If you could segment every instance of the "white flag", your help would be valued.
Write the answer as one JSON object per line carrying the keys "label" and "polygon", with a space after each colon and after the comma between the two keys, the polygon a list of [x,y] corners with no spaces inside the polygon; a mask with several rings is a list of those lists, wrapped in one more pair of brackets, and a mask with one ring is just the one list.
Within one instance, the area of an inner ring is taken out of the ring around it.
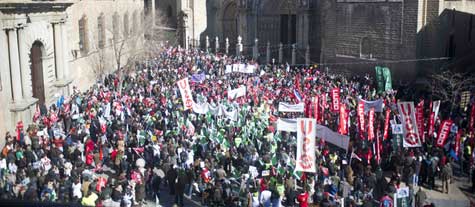
{"label": "white flag", "polygon": [[421,142],[420,137],[418,132],[417,123],[415,117],[415,110],[413,102],[400,102],[396,105],[398,106],[399,114],[401,114],[402,123],[403,129],[403,146],[406,147],[419,147],[421,146]]}
{"label": "white flag", "polygon": [[316,125],[316,119],[300,118],[297,121],[297,147],[296,166],[295,171],[308,172],[316,173],[315,153]]}

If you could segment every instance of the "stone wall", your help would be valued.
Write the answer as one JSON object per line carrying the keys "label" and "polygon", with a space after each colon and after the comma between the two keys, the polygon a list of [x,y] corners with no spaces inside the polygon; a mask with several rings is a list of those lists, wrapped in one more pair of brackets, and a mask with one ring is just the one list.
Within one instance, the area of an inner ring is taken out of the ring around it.
{"label": "stone wall", "polygon": [[[322,1],[321,8],[323,13],[322,24],[322,31],[323,29],[322,42],[323,62],[331,63],[360,62],[369,62],[369,64],[351,65],[334,65],[329,67],[336,71],[343,70],[361,73],[367,72],[373,74],[375,64],[371,64],[371,62],[405,59],[416,59],[416,44],[418,5],[418,1],[386,0],[328,0]],[[396,78],[403,76],[408,79],[414,78],[415,74],[415,68],[413,63],[399,63],[397,64],[384,64],[393,69],[393,76]]]}
{"label": "stone wall", "polygon": [[[129,36],[125,37],[126,41],[122,50],[124,55],[121,58],[121,66],[125,65],[129,57],[138,54],[142,48],[143,44],[143,37],[144,29],[141,27],[142,23],[142,13],[144,8],[143,1],[135,0],[124,0],[120,1],[106,0],[99,1],[96,0],[92,1],[80,1],[72,5],[67,11],[69,18],[67,22],[69,45],[70,50],[67,54],[67,58],[71,65],[71,74],[75,78],[72,84],[82,90],[85,90],[101,76],[117,69],[116,58],[112,44],[113,34],[113,15],[118,13],[119,25],[119,38],[122,42],[124,38],[124,17],[127,12],[129,19]],[[86,17],[88,27],[87,37],[89,40],[89,51],[85,54],[81,52],[79,42],[79,21],[82,17]],[[105,18],[105,45],[104,49],[100,49],[98,45],[98,18],[102,13]],[[104,64],[104,71],[100,73],[99,64]],[[117,43],[116,51],[120,51],[121,43]],[[134,13],[136,14],[137,24],[134,26]]]}

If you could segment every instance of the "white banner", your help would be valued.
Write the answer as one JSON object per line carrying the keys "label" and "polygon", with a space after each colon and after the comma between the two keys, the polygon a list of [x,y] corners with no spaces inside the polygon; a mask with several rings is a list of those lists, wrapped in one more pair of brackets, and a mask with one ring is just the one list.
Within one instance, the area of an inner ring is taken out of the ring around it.
{"label": "white banner", "polygon": [[343,135],[333,131],[327,127],[325,126],[316,124],[316,135],[317,137],[325,140],[325,141],[335,145],[344,149],[344,150],[348,150],[349,142],[349,136]]}
{"label": "white banner", "polygon": [[246,86],[243,85],[236,89],[230,90],[228,90],[228,99],[233,99],[247,95],[246,94]]}
{"label": "white banner", "polygon": [[290,104],[282,102],[281,103],[280,101],[278,110],[281,112],[303,112],[304,110],[304,103],[294,104]]}
{"label": "white banner", "polygon": [[225,74],[227,74],[233,72],[245,73],[250,74],[255,72],[258,66],[257,65],[253,65],[249,64],[248,65],[244,64],[233,64],[231,65],[226,65],[225,68]]}
{"label": "white banner", "polygon": [[403,130],[403,146],[406,147],[419,147],[421,146],[421,142],[420,137],[418,133],[417,123],[415,117],[415,110],[413,102],[398,102],[398,105],[397,103],[399,114],[401,115]]}
{"label": "white banner", "polygon": [[202,114],[206,114],[209,110],[209,105],[210,104],[206,103],[201,104],[193,103],[193,110],[195,113]]}
{"label": "white banner", "polygon": [[277,130],[279,131],[296,132],[297,132],[297,120],[295,119],[291,119],[279,118],[277,121]]}
{"label": "white banner", "polygon": [[226,65],[225,68],[225,74],[231,73],[232,71],[232,65]]}
{"label": "white banner", "polygon": [[188,78],[184,78],[184,79],[178,81],[177,84],[179,87],[180,92],[182,97],[182,99],[184,106],[184,110],[192,109],[193,107],[193,101],[191,92],[188,80]]}
{"label": "white banner", "polygon": [[237,121],[238,117],[238,110],[232,106],[231,111],[227,111],[227,107],[221,104],[217,106],[213,106],[208,103],[204,103],[200,104],[193,103],[193,112],[200,114],[205,114],[209,112],[213,115],[218,116],[225,116],[225,117],[234,121]]}
{"label": "white banner", "polygon": [[316,127],[316,119],[300,118],[297,121],[297,147],[296,166],[295,171],[305,172],[309,172],[316,173],[315,149]]}

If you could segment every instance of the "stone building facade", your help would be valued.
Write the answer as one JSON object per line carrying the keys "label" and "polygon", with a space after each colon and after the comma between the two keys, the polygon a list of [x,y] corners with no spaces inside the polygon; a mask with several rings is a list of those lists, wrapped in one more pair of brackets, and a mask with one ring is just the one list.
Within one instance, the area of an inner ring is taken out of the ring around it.
{"label": "stone building facade", "polygon": [[[253,54],[253,46],[258,45],[259,60],[265,63],[267,50],[271,53],[271,58],[278,60],[279,48],[282,48],[283,57],[282,62],[292,62],[292,47],[295,46],[295,60],[297,64],[306,63],[324,63],[330,70],[354,72],[374,72],[374,65],[384,65],[393,69],[393,75],[396,80],[413,80],[419,73],[424,73],[445,64],[455,68],[445,60],[414,61],[418,59],[449,57],[454,59],[473,50],[471,42],[474,8],[475,1],[471,0],[209,0],[205,3],[200,0],[157,0],[159,11],[164,11],[168,8],[176,8],[177,28],[182,37],[181,44],[188,45],[187,39],[196,39],[202,48],[209,47],[213,52],[218,38],[219,52],[224,52],[227,37],[229,41],[229,53],[235,53],[238,36],[242,37],[243,53],[249,55]],[[189,30],[179,28],[190,28],[193,26],[201,28],[192,35]],[[466,67],[472,55],[462,61]],[[187,14],[185,19],[181,18],[180,13]],[[195,11],[195,15],[191,15],[191,11]],[[459,62],[455,61],[460,69]]]}
{"label": "stone building facade", "polygon": [[[48,106],[56,102],[60,94],[68,95],[74,85],[83,90],[87,88],[103,73],[116,69],[116,62],[114,57],[113,42],[119,43],[125,40],[122,59],[123,63],[140,48],[143,40],[143,29],[139,28],[142,23],[144,6],[143,1],[137,0],[123,0],[119,1],[109,0],[72,0],[50,1],[28,0],[9,0],[0,2],[0,62],[0,104],[5,107],[0,111],[0,137],[7,131],[13,132],[18,121],[23,121],[24,126],[27,127],[36,110],[37,104]],[[98,56],[102,56],[103,70],[97,70],[97,65]],[[116,41],[112,41],[114,38],[114,34],[118,34]]]}

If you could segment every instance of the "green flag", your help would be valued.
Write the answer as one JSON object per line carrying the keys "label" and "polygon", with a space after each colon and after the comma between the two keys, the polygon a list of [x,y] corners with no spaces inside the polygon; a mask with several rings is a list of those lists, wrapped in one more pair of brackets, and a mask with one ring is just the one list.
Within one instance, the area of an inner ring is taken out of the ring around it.
{"label": "green flag", "polygon": [[384,89],[385,91],[392,90],[392,83],[391,72],[389,68],[388,67],[384,67],[382,72],[383,73],[384,81],[385,81],[384,84]]}
{"label": "green flag", "polygon": [[383,69],[381,66],[376,66],[375,69],[376,73],[376,77],[378,93],[379,93],[383,92],[384,88],[384,84]]}

